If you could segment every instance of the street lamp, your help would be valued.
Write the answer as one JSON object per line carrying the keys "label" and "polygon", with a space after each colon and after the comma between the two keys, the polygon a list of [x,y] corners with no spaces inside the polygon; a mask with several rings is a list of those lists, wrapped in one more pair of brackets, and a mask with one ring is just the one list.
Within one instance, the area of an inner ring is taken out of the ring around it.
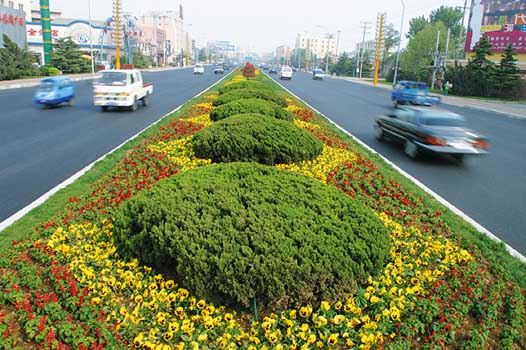
{"label": "street lamp", "polygon": [[89,10],[88,9],[89,17],[89,28],[90,42],[90,46],[91,66],[91,70],[92,76],[94,75],[95,71],[95,66],[93,48],[92,28],[92,20],[91,16],[92,6],[92,1],[90,0],[88,0]]}
{"label": "street lamp", "polygon": [[399,61],[401,45],[402,38],[403,32],[403,27],[405,11],[405,4],[403,0],[401,0],[402,8],[402,18],[400,28],[400,35],[397,52],[394,75],[393,84],[396,85],[398,72]]}

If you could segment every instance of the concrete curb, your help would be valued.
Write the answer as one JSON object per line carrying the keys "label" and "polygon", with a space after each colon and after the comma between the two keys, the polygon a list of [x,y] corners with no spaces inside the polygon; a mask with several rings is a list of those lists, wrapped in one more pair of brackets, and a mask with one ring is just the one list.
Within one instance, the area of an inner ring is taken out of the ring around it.
{"label": "concrete curb", "polygon": [[154,126],[170,115],[180,110],[187,102],[204,94],[230,76],[235,71],[232,71],[216,82],[204,90],[182,104],[173,110],[164,115],[160,119],[146,127],[113,149],[108,152],[73,175],[47,192],[31,203],[0,223],[0,233],[5,229],[34,209],[42,204],[53,195],[62,189],[73,183],[91,169],[92,169],[95,164],[105,159],[109,155],[113,153],[130,141],[136,138],[146,130]]}
{"label": "concrete curb", "polygon": [[[510,254],[524,263],[526,263],[526,257],[503,241],[490,231],[480,224],[442,197],[415,178],[369,146],[319,111],[302,99],[280,83],[280,82],[275,81],[289,93],[326,119],[340,130],[349,136],[358,143],[372,153],[377,155],[401,174],[408,179],[413,182],[424,191],[434,197],[438,201],[474,227],[478,231],[484,234],[498,243],[502,243]],[[270,76],[266,76],[273,80]]]}
{"label": "concrete curb", "polygon": [[[30,79],[26,81],[23,80],[17,81],[11,84],[3,84],[0,80],[0,90],[8,90],[39,86],[41,78],[42,79],[46,77]],[[145,69],[141,69],[142,72],[154,73],[159,72],[163,72],[167,71],[176,70],[190,69],[191,67],[168,67],[166,68]],[[64,75],[65,77],[69,77],[74,81],[78,81],[91,80],[95,78],[90,74],[88,75],[84,75],[80,76],[74,75],[73,76],[69,75]],[[96,72],[95,76],[98,74]]]}

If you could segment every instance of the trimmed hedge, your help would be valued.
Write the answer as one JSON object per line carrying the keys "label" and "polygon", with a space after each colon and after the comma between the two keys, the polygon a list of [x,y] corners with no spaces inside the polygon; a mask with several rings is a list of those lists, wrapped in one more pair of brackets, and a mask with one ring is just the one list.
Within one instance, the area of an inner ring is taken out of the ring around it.
{"label": "trimmed hedge", "polygon": [[273,102],[254,98],[246,99],[238,100],[222,105],[211,111],[210,118],[212,121],[216,121],[224,119],[234,115],[250,113],[256,113],[274,117],[280,119],[291,121],[293,120],[293,115],[288,111]]}
{"label": "trimmed hedge", "polygon": [[308,304],[318,304],[323,300],[342,299],[367,280],[368,275],[375,275],[381,271],[388,256],[390,245],[389,232],[370,209],[334,188],[297,174],[257,164],[241,163],[228,163],[193,169],[162,181],[152,190],[142,192],[119,207],[114,214],[114,239],[120,254],[127,258],[136,258],[160,272],[173,277],[198,297],[220,305],[249,307],[255,295],[259,305],[268,311]]}
{"label": "trimmed hedge", "polygon": [[236,100],[254,98],[270,101],[275,103],[283,107],[287,107],[288,105],[287,101],[282,97],[276,93],[270,90],[260,89],[237,89],[219,96],[218,98],[214,100],[213,105],[217,107],[218,106],[226,104],[232,102]]}
{"label": "trimmed hedge", "polygon": [[242,89],[262,89],[271,90],[271,88],[267,85],[259,81],[249,80],[245,81],[243,81],[225,86],[219,89],[219,94],[221,95],[235,90]]}
{"label": "trimmed hedge", "polygon": [[296,163],[305,160],[312,160],[321,154],[323,147],[323,143],[314,137],[311,133],[297,127],[292,123],[260,114],[241,114],[224,119],[205,128],[196,133],[192,140],[192,146],[197,158],[210,159],[214,162],[256,162],[268,165]]}

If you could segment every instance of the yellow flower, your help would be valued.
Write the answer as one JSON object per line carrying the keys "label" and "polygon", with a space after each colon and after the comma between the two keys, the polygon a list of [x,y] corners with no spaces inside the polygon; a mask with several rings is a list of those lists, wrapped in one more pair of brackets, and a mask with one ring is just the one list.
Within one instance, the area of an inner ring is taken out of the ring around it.
{"label": "yellow flower", "polygon": [[164,333],[162,337],[166,342],[170,342],[172,339],[174,334],[172,333],[174,332],[167,332],[165,333]]}
{"label": "yellow flower", "polygon": [[330,305],[327,301],[322,301],[320,307],[321,309],[326,311],[330,310],[331,306]]}
{"label": "yellow flower", "polygon": [[312,312],[312,308],[309,306],[303,306],[305,307],[301,307],[299,313],[301,317],[305,318],[309,316]]}
{"label": "yellow flower", "polygon": [[331,334],[328,339],[328,341],[327,341],[329,345],[333,345],[332,346],[337,344],[338,342],[338,335],[336,334]]}

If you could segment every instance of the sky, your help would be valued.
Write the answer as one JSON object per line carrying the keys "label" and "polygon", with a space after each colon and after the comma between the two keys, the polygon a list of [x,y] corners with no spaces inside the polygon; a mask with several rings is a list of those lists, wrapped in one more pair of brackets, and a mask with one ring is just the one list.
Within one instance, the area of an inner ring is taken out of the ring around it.
{"label": "sky", "polygon": [[[340,31],[340,51],[353,51],[356,43],[362,40],[361,22],[370,22],[366,39],[374,39],[377,12],[387,12],[387,23],[393,23],[399,31],[402,17],[402,7],[401,0],[326,0],[322,1],[302,0],[220,0],[123,0],[123,10],[138,15],[152,10],[161,11],[172,11],[177,10],[179,3],[183,4],[186,28],[199,43],[208,40],[227,40],[243,47],[259,52],[273,51],[277,46],[284,45],[294,46],[297,33],[305,31],[316,34],[323,35]],[[404,0],[406,8],[403,33],[407,33],[410,19],[421,15],[428,16],[432,10],[441,6],[464,6],[464,0]],[[50,0],[50,6],[52,10],[62,11],[64,17],[79,19],[88,19],[89,0]],[[112,0],[92,0],[92,15],[94,19],[104,19],[111,16]],[[34,7],[39,1],[33,0]]]}

